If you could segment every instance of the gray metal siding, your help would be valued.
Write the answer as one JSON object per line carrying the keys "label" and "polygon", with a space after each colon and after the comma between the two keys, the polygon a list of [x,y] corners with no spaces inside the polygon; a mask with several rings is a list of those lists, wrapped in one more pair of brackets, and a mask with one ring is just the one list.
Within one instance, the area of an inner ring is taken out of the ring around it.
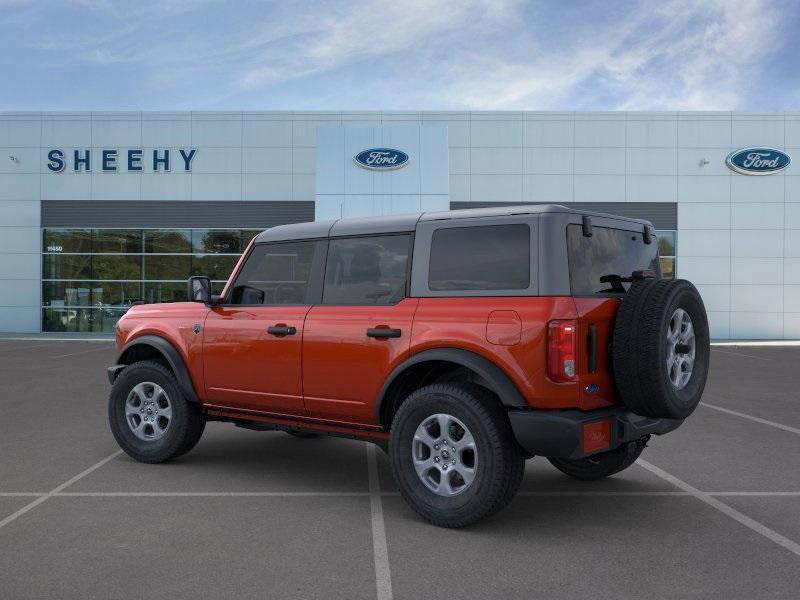
{"label": "gray metal siding", "polygon": [[[625,202],[558,202],[568,207],[583,210],[608,213],[630,218],[644,219],[652,222],[656,229],[667,230],[677,229],[677,203]],[[525,204],[546,204],[540,203],[488,202],[451,202],[450,206],[451,210],[474,208],[511,206]]]}
{"label": "gray metal siding", "polygon": [[95,201],[79,200],[75,201],[42,201],[41,227],[117,227],[167,228],[171,227],[266,228],[284,224],[314,221],[314,201]]}

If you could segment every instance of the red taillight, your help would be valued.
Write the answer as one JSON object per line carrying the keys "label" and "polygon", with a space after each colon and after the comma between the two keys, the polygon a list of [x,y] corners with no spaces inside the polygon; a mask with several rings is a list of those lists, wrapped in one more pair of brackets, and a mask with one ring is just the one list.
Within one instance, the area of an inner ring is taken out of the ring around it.
{"label": "red taillight", "polygon": [[567,382],[575,380],[576,332],[576,320],[555,320],[548,323],[547,373],[550,379],[557,382]]}

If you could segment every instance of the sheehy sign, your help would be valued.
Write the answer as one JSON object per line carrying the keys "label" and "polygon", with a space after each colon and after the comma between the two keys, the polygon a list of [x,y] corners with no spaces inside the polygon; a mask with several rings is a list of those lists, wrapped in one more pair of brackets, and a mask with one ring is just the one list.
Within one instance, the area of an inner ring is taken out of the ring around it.
{"label": "sheehy sign", "polygon": [[48,150],[47,157],[47,167],[51,172],[58,173],[68,170],[75,172],[90,172],[94,171],[111,173],[120,171],[131,172],[189,172],[197,152],[196,148],[187,149],[183,148],[143,150],[139,149],[120,150],[116,149],[78,149],[67,151],[57,148]]}

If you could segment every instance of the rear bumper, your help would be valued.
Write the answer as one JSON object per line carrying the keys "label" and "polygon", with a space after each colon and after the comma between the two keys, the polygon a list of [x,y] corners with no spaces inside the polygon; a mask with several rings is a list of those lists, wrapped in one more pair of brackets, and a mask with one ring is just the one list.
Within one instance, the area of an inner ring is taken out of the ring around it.
{"label": "rear bumper", "polygon": [[575,410],[549,411],[535,410],[510,410],[508,414],[514,434],[519,444],[530,454],[556,458],[579,459],[592,454],[613,450],[626,443],[640,439],[648,435],[661,435],[674,430],[682,424],[683,420],[641,417],[621,407],[584,412]]}

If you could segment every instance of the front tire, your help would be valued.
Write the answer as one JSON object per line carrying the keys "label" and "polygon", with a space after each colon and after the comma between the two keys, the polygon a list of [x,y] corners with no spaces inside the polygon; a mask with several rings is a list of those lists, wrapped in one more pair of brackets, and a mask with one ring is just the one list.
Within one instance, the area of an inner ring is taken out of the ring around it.
{"label": "front tire", "polygon": [[148,463],[160,463],[185,454],[194,447],[201,437],[205,427],[205,417],[200,407],[185,398],[173,374],[163,364],[153,361],[142,361],[126,367],[116,379],[109,398],[108,411],[110,428],[119,446],[130,456],[138,461]]}
{"label": "front tire", "polygon": [[435,525],[452,528],[464,527],[499,511],[509,503],[519,488],[524,472],[524,457],[514,437],[505,412],[495,396],[483,388],[474,385],[435,384],[418,389],[404,401],[393,420],[390,434],[389,451],[394,477],[406,502],[420,515]]}
{"label": "front tire", "polygon": [[586,481],[592,481],[604,478],[620,472],[632,465],[639,457],[646,446],[647,439],[644,439],[628,443],[617,449],[597,454],[584,458],[575,460],[552,458],[548,458],[549,462],[561,472],[576,479]]}

